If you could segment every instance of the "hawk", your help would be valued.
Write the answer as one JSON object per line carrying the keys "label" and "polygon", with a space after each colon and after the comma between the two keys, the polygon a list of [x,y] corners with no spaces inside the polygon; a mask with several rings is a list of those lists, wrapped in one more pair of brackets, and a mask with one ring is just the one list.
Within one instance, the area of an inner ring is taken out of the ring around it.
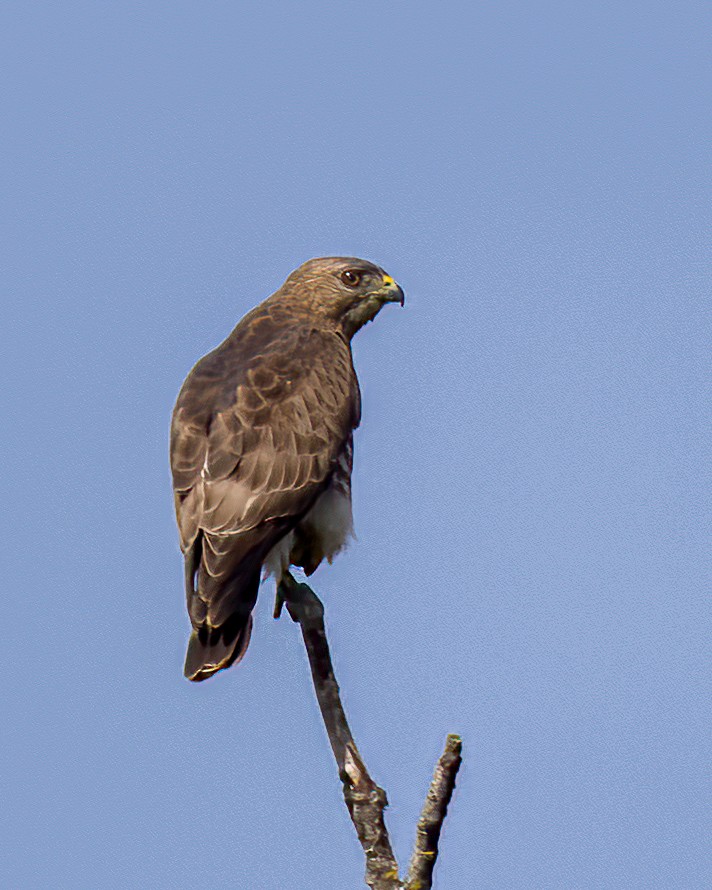
{"label": "hawk", "polygon": [[252,612],[263,572],[275,575],[277,586],[293,564],[311,575],[324,558],[330,561],[345,545],[352,530],[351,501],[352,435],[360,420],[360,392],[352,358],[350,338],[388,302],[405,303],[402,289],[380,267],[358,258],[327,257],[307,261],[290,275],[280,289],[246,315],[223,343],[196,363],[180,390],[171,420],[170,455],[177,522],[184,560],[187,607],[193,630],[189,640],[184,670],[186,678],[198,682],[239,661],[245,654],[252,630]]}

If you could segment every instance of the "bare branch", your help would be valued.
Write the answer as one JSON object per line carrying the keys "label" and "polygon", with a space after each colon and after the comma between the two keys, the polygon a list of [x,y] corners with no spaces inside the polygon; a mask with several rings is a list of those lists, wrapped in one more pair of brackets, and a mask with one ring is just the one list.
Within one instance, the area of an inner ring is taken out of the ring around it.
{"label": "bare branch", "polygon": [[448,735],[445,748],[436,766],[417,828],[415,845],[410,864],[405,890],[431,890],[433,870],[438,854],[438,843],[442,827],[455,785],[455,779],[461,763],[461,753],[462,745],[460,737],[456,735]]}
{"label": "bare branch", "polygon": [[299,623],[307,652],[318,702],[343,785],[344,799],[366,857],[366,884],[374,890],[399,890],[403,886],[398,877],[398,868],[384,821],[384,811],[387,804],[386,793],[371,778],[356,746],[341,703],[338,685],[334,675],[323,618],[323,604],[307,584],[298,584],[289,576],[282,583],[280,592],[286,602],[290,616]]}
{"label": "bare branch", "polygon": [[370,776],[353,739],[340,698],[338,685],[334,675],[325,629],[323,604],[307,584],[299,584],[287,573],[278,588],[275,616],[279,613],[283,601],[292,619],[299,623],[309,660],[316,695],[343,786],[344,799],[366,857],[366,884],[373,890],[430,890],[438,840],[460,763],[461,742],[458,736],[448,736],[445,750],[438,763],[418,826],[417,838],[407,884],[403,884],[398,875],[398,865],[393,852],[384,819],[384,811],[388,803],[385,791],[376,784]]}

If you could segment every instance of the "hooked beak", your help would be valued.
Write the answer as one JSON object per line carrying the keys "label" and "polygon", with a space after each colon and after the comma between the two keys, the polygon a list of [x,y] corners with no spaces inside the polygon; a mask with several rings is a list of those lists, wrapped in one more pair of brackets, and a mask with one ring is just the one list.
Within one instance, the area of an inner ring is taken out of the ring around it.
{"label": "hooked beak", "polygon": [[403,290],[394,280],[390,275],[383,275],[383,286],[376,292],[383,302],[398,302],[403,308],[405,301],[405,296]]}

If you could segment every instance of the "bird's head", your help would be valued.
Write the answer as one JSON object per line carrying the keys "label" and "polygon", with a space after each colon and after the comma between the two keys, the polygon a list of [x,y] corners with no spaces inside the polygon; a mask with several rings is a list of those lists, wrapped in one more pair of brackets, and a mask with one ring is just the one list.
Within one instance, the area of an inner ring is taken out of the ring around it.
{"label": "bird's head", "polygon": [[308,260],[289,276],[282,290],[293,298],[304,302],[310,312],[327,318],[334,323],[350,338],[366,323],[374,318],[385,303],[394,302],[404,305],[404,293],[398,284],[378,266],[365,260],[352,257],[326,257]]}

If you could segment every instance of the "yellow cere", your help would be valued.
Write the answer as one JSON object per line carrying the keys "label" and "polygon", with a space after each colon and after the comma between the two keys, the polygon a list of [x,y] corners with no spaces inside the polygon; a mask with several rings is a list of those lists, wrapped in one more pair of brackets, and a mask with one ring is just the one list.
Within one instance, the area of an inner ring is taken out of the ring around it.
{"label": "yellow cere", "polygon": [[383,283],[386,287],[387,286],[395,285],[395,282],[393,278],[389,275],[384,275],[383,278]]}

